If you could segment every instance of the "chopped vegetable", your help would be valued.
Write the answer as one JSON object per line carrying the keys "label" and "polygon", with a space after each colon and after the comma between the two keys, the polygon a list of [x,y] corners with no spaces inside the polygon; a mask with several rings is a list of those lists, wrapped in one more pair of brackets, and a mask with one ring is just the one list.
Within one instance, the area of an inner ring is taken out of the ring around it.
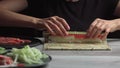
{"label": "chopped vegetable", "polygon": [[1,47],[0,48],[0,54],[2,54],[6,52],[5,48]]}
{"label": "chopped vegetable", "polygon": [[21,49],[13,48],[11,54],[7,54],[10,55],[11,55],[14,59],[17,54],[18,56],[18,62],[24,63],[27,64],[43,64],[44,63],[44,59],[47,58],[48,58],[48,56],[40,52],[41,51],[37,49],[33,47],[33,48],[28,47],[30,46],[25,46],[25,47]]}

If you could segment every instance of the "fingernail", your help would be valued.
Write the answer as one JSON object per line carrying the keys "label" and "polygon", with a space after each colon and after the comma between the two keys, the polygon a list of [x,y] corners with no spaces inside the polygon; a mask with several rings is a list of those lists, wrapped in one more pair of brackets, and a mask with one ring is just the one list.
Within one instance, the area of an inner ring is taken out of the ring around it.
{"label": "fingernail", "polygon": [[70,30],[70,27],[68,27],[67,30]]}

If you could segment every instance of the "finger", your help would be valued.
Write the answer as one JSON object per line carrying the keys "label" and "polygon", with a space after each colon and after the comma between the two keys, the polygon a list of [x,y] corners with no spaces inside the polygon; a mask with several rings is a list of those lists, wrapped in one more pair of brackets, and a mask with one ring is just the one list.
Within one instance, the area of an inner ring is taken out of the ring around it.
{"label": "finger", "polygon": [[97,30],[96,24],[97,25],[99,23],[100,19],[96,19],[91,25],[89,31],[88,35],[89,35],[90,38],[93,38]]}
{"label": "finger", "polygon": [[102,24],[100,22],[97,26],[96,31],[93,36],[93,38],[99,38],[97,37],[101,34],[102,30],[100,28]]}
{"label": "finger", "polygon": [[56,33],[50,28],[48,24],[44,23],[44,25],[49,33],[52,35],[56,35]]}
{"label": "finger", "polygon": [[62,23],[66,30],[70,30],[70,26],[68,24],[64,19],[57,16],[56,15],[56,19],[60,22]]}
{"label": "finger", "polygon": [[99,35],[99,39],[103,39],[104,33],[100,34],[102,35]]}
{"label": "finger", "polygon": [[55,22],[49,20],[48,22],[47,20],[47,22],[53,31],[58,35],[64,36],[62,32],[59,27],[55,24],[54,25]]}
{"label": "finger", "polygon": [[95,20],[90,26],[87,32],[87,36],[90,37],[93,32],[93,31],[95,27],[95,25],[96,25],[98,20]]}
{"label": "finger", "polygon": [[105,32],[103,31],[105,31],[105,27],[107,26],[103,25],[102,25],[100,29],[101,31],[98,36],[99,39],[100,37],[100,40],[103,36]]}
{"label": "finger", "polygon": [[98,37],[102,34],[102,30],[103,32],[105,28],[104,22],[105,21],[101,20],[97,23],[96,27],[98,28],[96,28],[97,30],[95,34],[94,33],[94,38],[100,38]]}
{"label": "finger", "polygon": [[95,32],[96,34],[97,30],[95,27],[91,32],[91,34],[89,38],[94,38]]}
{"label": "finger", "polygon": [[110,28],[106,29],[106,30],[102,38],[102,39],[106,39],[111,29]]}
{"label": "finger", "polygon": [[107,37],[109,33],[110,32],[105,32],[101,37],[101,39],[105,40]]}
{"label": "finger", "polygon": [[53,17],[49,19],[55,23],[53,24],[55,24],[59,27],[62,32],[63,35],[67,35],[68,34],[66,30],[62,24],[60,23],[62,22],[60,22]]}

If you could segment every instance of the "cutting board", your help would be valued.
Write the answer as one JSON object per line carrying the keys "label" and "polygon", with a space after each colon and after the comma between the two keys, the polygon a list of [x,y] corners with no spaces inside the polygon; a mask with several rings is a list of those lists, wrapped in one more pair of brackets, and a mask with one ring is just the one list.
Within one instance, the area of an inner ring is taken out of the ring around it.
{"label": "cutting board", "polygon": [[96,50],[100,51],[98,50],[111,50],[111,49],[107,43],[107,40],[105,39],[103,40],[98,38],[96,39],[92,39],[86,38],[86,32],[77,32],[73,31],[75,32],[71,31],[73,32],[69,32],[69,35],[64,37],[58,36],[50,36],[50,35],[46,37],[46,42],[44,44],[44,49],[47,50],[84,50],[82,51],[87,50],[92,51]]}

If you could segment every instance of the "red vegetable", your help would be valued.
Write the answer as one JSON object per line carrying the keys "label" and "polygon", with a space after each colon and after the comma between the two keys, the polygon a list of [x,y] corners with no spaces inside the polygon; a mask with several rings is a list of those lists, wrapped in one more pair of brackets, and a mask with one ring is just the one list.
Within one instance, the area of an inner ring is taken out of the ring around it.
{"label": "red vegetable", "polygon": [[74,36],[75,38],[82,39],[86,39],[88,37],[84,34],[70,34],[67,36]]}
{"label": "red vegetable", "polygon": [[3,45],[19,45],[27,43],[31,43],[31,41],[29,40],[22,39],[18,38],[8,37],[0,37],[0,44]]}
{"label": "red vegetable", "polygon": [[[90,38],[85,35],[87,34],[70,34],[67,36],[73,36],[78,39],[87,39]],[[100,40],[103,35],[102,34],[97,37],[99,38]]]}
{"label": "red vegetable", "polygon": [[7,56],[1,55],[0,56],[0,65],[4,65],[7,64],[8,65],[13,63],[13,62],[12,58]]}
{"label": "red vegetable", "polygon": [[18,67],[24,67],[25,65],[21,63],[17,64]]}

